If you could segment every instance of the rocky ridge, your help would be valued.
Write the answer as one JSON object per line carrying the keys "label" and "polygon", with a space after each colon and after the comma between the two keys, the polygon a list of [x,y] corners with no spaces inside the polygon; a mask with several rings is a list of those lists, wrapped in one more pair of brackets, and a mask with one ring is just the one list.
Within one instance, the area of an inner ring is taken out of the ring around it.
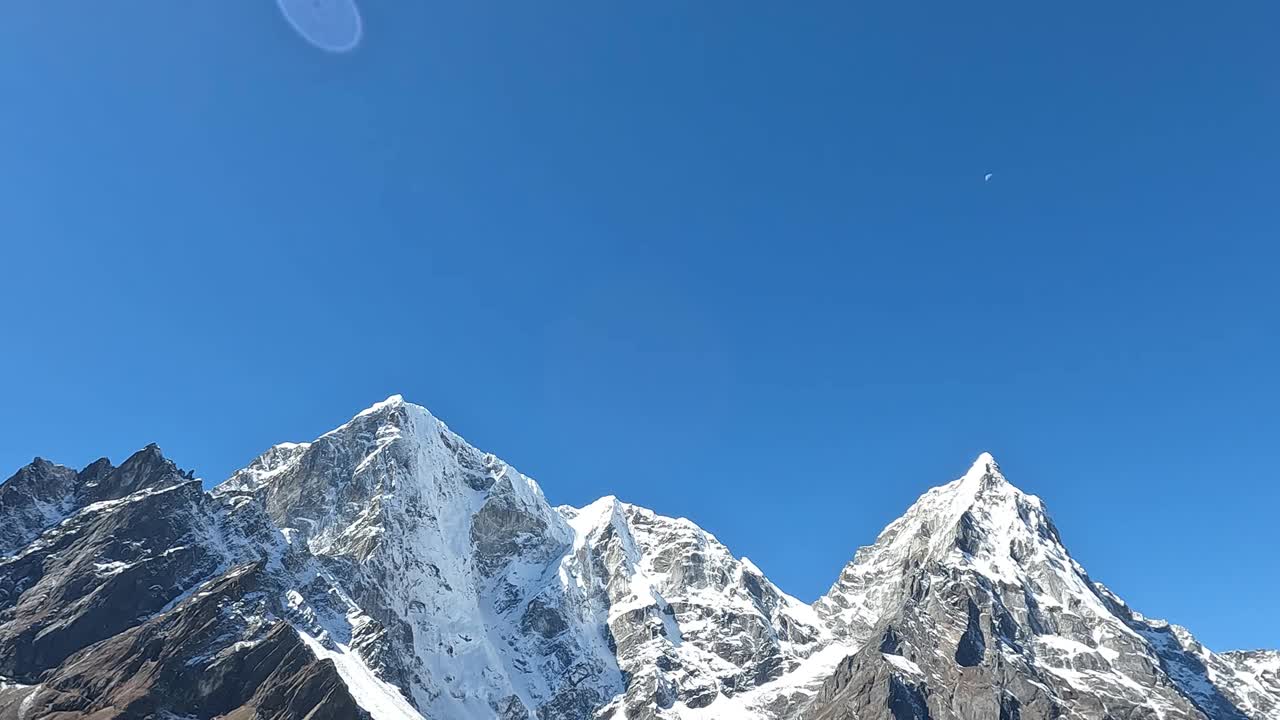
{"label": "rocky ridge", "polygon": [[150,445],[116,468],[103,459],[78,472],[37,458],[0,486],[0,718],[332,718],[646,719],[1045,718],[1280,719],[1280,654],[1268,651],[1212,653],[1182,628],[1144,617],[1094,580],[1072,559],[1040,500],[1016,489],[985,453],[959,480],[929,491],[846,566],[828,593],[810,606],[783,593],[754,566],[688,520],[668,518],[608,496],[583,508],[550,507],[537,484],[491,454],[477,450],[425,410],[396,396],[311,442],[278,444],[209,492]]}

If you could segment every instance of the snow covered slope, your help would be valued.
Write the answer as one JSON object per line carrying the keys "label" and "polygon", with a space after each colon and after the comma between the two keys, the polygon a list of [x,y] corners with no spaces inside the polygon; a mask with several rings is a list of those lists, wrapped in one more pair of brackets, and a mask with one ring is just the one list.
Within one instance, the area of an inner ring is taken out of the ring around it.
{"label": "snow covered slope", "polygon": [[1142,618],[1089,576],[1069,555],[1042,502],[1010,485],[991,456],[984,453],[962,478],[930,491],[881,534],[874,545],[859,551],[815,609],[844,640],[860,650],[836,669],[805,718],[878,717],[912,717],[1020,717],[1280,718],[1280,696],[1249,682],[1239,666],[1206,650],[1184,630]]}
{"label": "snow covered slope", "polygon": [[[314,442],[275,447],[214,491],[221,496],[244,494],[261,499],[269,515],[292,544],[305,546],[315,561],[307,585],[321,584],[323,593],[297,588],[289,600],[290,616],[311,641],[325,646],[352,686],[398,688],[417,711],[434,718],[521,718],[550,707],[562,717],[584,717],[621,690],[622,679],[589,609],[569,601],[559,567],[574,545],[571,526],[548,504],[536,484],[494,456],[475,450],[422,408],[396,397],[376,405]],[[403,717],[405,703],[391,691],[386,713],[369,708],[376,716]]]}
{"label": "snow covered slope", "polygon": [[598,619],[615,649],[618,665],[627,678],[626,691],[602,712],[629,718],[673,717],[766,684],[790,672],[828,640],[828,633],[810,607],[778,590],[748,559],[737,559],[711,535],[685,519],[674,519],[607,497],[580,510],[561,508],[575,532],[574,558],[562,568],[599,614]]}
{"label": "snow covered slope", "polygon": [[984,453],[961,478],[928,492],[847,565],[829,592],[811,606],[789,596],[700,527],[607,497],[580,509],[550,506],[536,483],[493,455],[475,449],[424,409],[394,396],[311,442],[278,444],[208,493],[150,446],[116,469],[104,460],[79,472],[37,459],[0,488],[0,587],[0,690],[0,719],[45,717],[216,717],[312,718],[566,720],[734,720],[1140,718],[1280,719],[1280,656],[1270,651],[1212,654],[1183,629],[1143,617],[1094,580],[1070,556],[1040,500],[1018,491]]}

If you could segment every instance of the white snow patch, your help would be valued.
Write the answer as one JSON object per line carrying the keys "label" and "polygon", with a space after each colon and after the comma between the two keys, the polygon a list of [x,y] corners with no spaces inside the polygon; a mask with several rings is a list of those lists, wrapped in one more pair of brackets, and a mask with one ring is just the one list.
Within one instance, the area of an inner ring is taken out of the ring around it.
{"label": "white snow patch", "polygon": [[377,677],[355,652],[345,645],[335,643],[336,650],[328,650],[319,639],[299,631],[300,637],[319,659],[331,659],[355,701],[376,720],[424,720],[423,716],[409,703],[395,686]]}
{"label": "white snow patch", "polygon": [[900,655],[887,653],[882,653],[882,657],[892,666],[901,671],[918,676],[923,676],[924,672],[916,663]]}

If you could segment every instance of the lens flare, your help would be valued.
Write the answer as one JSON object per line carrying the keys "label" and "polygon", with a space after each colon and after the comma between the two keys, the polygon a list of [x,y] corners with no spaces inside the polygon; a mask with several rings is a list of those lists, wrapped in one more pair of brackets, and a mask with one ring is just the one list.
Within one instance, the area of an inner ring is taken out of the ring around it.
{"label": "lens flare", "polygon": [[326,51],[338,53],[350,51],[359,44],[362,34],[362,21],[355,0],[277,0],[278,6],[290,24],[302,37],[315,46]]}

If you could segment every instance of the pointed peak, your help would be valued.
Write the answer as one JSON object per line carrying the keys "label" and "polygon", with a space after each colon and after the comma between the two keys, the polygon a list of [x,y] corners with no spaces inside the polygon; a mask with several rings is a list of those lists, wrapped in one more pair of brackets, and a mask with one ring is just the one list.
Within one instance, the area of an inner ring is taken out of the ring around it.
{"label": "pointed peak", "polygon": [[156,489],[195,479],[191,471],[184,472],[165,456],[157,444],[152,443],[131,455],[118,468],[112,468],[109,462],[101,460],[91,465],[79,474],[85,494],[93,501],[117,499],[144,489]]}
{"label": "pointed peak", "polygon": [[598,529],[615,522],[625,523],[624,505],[616,496],[608,495],[580,508],[564,506],[558,509],[575,533],[581,538],[585,538]]}
{"label": "pointed peak", "polygon": [[144,463],[166,462],[167,461],[162,450],[157,443],[152,442],[148,444],[143,448],[134,453],[125,461],[124,465],[138,465]]}
{"label": "pointed peak", "polygon": [[8,480],[0,484],[15,487],[20,484],[25,484],[33,482],[38,484],[46,482],[48,478],[56,476],[66,476],[74,479],[75,473],[73,469],[52,462],[41,457],[35,457],[32,462],[22,467]]}
{"label": "pointed peak", "polygon": [[968,470],[961,478],[960,485],[976,492],[980,489],[985,489],[1009,485],[993,455],[988,452],[982,452],[977,457]]}
{"label": "pointed peak", "polygon": [[87,466],[78,473],[79,481],[83,484],[90,484],[95,485],[110,474],[115,468],[108,459],[104,457],[97,460]]}
{"label": "pointed peak", "polygon": [[425,409],[420,406],[407,403],[401,395],[394,394],[382,401],[376,403],[360,411],[349,420],[341,425],[323,434],[319,439],[327,438],[331,436],[339,435],[353,428],[362,427],[368,422],[381,423],[391,419],[392,424],[399,425],[408,413],[408,409],[420,412],[433,420],[435,418]]}
{"label": "pointed peak", "polygon": [[79,472],[86,473],[92,472],[95,473],[103,471],[108,471],[115,468],[107,457],[100,457],[85,467]]}
{"label": "pointed peak", "polygon": [[393,394],[384,400],[374,404],[357,414],[356,417],[370,415],[386,409],[401,407],[406,404],[402,395],[398,394]]}
{"label": "pointed peak", "polygon": [[611,515],[623,512],[626,504],[614,495],[608,495],[602,497],[578,510],[579,514],[586,514],[598,516]]}
{"label": "pointed peak", "polygon": [[999,465],[991,453],[984,451],[979,454],[972,464],[965,476],[979,476],[990,474],[1000,475]]}
{"label": "pointed peak", "polygon": [[614,495],[606,495],[580,508],[571,508],[579,513],[590,512],[598,512],[606,510],[612,510],[613,506],[619,504],[620,500]]}

